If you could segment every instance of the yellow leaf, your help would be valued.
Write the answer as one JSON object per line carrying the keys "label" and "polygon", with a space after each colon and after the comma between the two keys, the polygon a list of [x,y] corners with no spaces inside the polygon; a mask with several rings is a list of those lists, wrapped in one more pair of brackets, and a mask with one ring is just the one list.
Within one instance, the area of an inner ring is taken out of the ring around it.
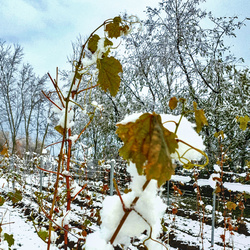
{"label": "yellow leaf", "polygon": [[59,132],[60,134],[64,135],[64,129],[61,125],[57,125],[55,128],[55,130]]}
{"label": "yellow leaf", "polygon": [[108,23],[105,27],[105,31],[108,32],[108,36],[111,38],[117,38],[121,36],[123,32],[123,28],[124,27],[120,26],[121,22],[122,21],[120,16],[113,18],[113,22]]}
{"label": "yellow leaf", "polygon": [[160,186],[170,179],[172,174],[174,173],[174,167],[171,159],[170,154],[175,152],[176,148],[178,148],[178,145],[175,139],[177,134],[171,132],[164,127],[162,123],[160,115],[153,113],[154,114],[145,113],[138,118],[135,122],[130,122],[125,125],[121,124],[117,124],[118,128],[116,132],[121,139],[124,143],[124,145],[119,151],[120,154],[124,159],[129,160],[136,164],[137,171],[141,175],[146,175],[148,180],[152,179],[156,179],[158,183],[158,186]]}
{"label": "yellow leaf", "polygon": [[237,206],[234,202],[233,202],[230,201],[226,203],[227,208],[230,210],[235,210]]}
{"label": "yellow leaf", "polygon": [[172,97],[169,102],[169,106],[171,110],[173,110],[177,107],[178,101],[176,97]]}
{"label": "yellow leaf", "polygon": [[116,95],[119,89],[121,79],[120,78],[119,73],[122,72],[122,67],[119,61],[113,57],[105,57],[103,58],[98,60],[97,65],[98,71],[99,69],[98,79],[98,83],[102,89],[106,92],[108,88],[111,95],[114,96]]}
{"label": "yellow leaf", "polygon": [[222,131],[218,131],[220,132],[217,132],[213,135],[217,138],[221,137],[221,139],[224,139],[224,132]]}
{"label": "yellow leaf", "polygon": [[89,40],[88,45],[88,49],[94,54],[96,51],[98,47],[98,42],[100,39],[100,37],[96,34],[94,34]]}
{"label": "yellow leaf", "polygon": [[250,119],[246,114],[244,117],[237,117],[237,121],[240,123],[240,127],[242,130],[246,130],[248,126],[248,121],[249,123]]}
{"label": "yellow leaf", "polygon": [[198,103],[194,102],[193,103],[195,114],[196,126],[197,126],[196,130],[198,134],[199,133],[204,125],[208,125],[208,123],[204,113],[204,110],[203,109],[197,110],[197,104]]}

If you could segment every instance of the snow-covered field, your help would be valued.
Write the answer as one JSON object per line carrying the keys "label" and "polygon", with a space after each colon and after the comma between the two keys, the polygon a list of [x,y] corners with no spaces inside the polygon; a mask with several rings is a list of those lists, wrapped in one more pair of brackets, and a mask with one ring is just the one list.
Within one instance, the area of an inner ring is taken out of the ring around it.
{"label": "snow-covered field", "polygon": [[[13,206],[11,201],[7,201],[0,208],[0,214],[2,219],[2,233],[0,245],[0,249],[8,249],[8,244],[3,239],[3,233],[13,234],[14,244],[10,249],[46,249],[46,244],[38,236],[32,222],[29,217],[32,211],[37,214],[39,208],[32,196],[33,192],[38,191],[39,185],[39,175],[33,175],[26,178],[26,187],[21,187],[16,184],[16,187],[23,190],[23,194],[22,205],[18,206],[19,202]],[[178,249],[203,249],[211,249],[211,233],[212,227],[207,222],[202,223],[198,220],[191,217],[169,213],[165,213],[164,218],[164,224],[168,230],[162,234],[162,238],[169,250]],[[95,196],[91,205],[83,205],[86,200],[81,195],[72,206],[72,213],[71,220],[80,224],[84,224],[90,216],[93,212],[93,208],[98,209],[102,209],[102,202],[105,195],[100,193],[89,190],[88,194],[93,197]],[[235,232],[231,235],[229,231],[226,231],[226,239],[227,249],[246,250],[250,250],[250,218],[245,218],[244,222],[247,229],[247,234]],[[224,232],[224,228],[220,226],[215,227],[214,249],[224,249],[221,236]],[[12,190],[12,185],[7,183],[6,179],[0,178],[0,185],[2,194]],[[88,225],[89,232],[95,232],[99,227],[93,219]],[[72,241],[76,241],[77,237],[73,237],[81,230],[73,229],[72,234],[68,236]],[[206,216],[211,219],[211,212],[206,210]],[[48,178],[44,178],[44,186],[48,185]],[[51,246],[52,250],[60,248],[55,244]],[[130,249],[137,249],[135,244],[130,246]],[[198,213],[195,211],[189,211],[190,215]],[[173,179],[177,180],[181,176],[173,176]],[[95,182],[91,181],[90,186],[94,187]],[[219,212],[217,218],[223,218]],[[208,207],[212,204],[203,204]],[[189,181],[189,179],[185,178],[183,180]],[[98,182],[98,186],[103,183]],[[232,187],[237,186],[233,183]],[[44,217],[41,212],[41,217]],[[185,203],[183,207],[185,210]]]}

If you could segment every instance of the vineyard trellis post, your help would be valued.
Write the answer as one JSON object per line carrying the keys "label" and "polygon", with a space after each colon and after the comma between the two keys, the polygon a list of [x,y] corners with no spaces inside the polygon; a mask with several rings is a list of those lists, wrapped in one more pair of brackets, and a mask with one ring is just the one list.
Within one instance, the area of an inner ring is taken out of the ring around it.
{"label": "vineyard trellis post", "polygon": [[216,193],[214,189],[213,196],[213,203],[212,218],[212,223],[211,238],[211,247],[215,246],[214,245],[214,236],[215,220],[215,214],[216,198]]}
{"label": "vineyard trellis post", "polygon": [[115,161],[113,158],[111,161],[110,177],[110,193],[111,197],[113,194],[113,190],[114,184],[113,186],[114,171]]}
{"label": "vineyard trellis post", "polygon": [[[40,193],[42,193],[43,181],[43,173],[41,169],[39,169],[40,177]],[[41,168],[44,168],[44,162],[42,156],[40,161],[41,165]]]}
{"label": "vineyard trellis post", "polygon": [[167,181],[167,204],[169,207],[169,202],[170,204],[169,199],[169,193],[170,189],[169,191],[170,185],[169,181]]}

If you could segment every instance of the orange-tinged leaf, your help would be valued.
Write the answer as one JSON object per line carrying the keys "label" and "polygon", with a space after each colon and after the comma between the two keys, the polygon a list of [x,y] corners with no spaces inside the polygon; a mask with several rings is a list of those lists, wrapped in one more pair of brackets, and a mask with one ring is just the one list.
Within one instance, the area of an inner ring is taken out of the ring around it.
{"label": "orange-tinged leaf", "polygon": [[221,187],[217,185],[215,191],[216,194],[221,192]]}
{"label": "orange-tinged leaf", "polygon": [[178,210],[177,208],[172,208],[172,212],[173,214],[177,214]]}
{"label": "orange-tinged leaf", "polygon": [[119,89],[120,83],[121,80],[119,75],[118,74],[122,72],[122,67],[119,61],[113,57],[105,57],[103,58],[98,60],[97,65],[98,71],[99,69],[98,79],[98,83],[102,89],[106,92],[108,88],[111,95],[114,96],[116,95]]}
{"label": "orange-tinged leaf", "polygon": [[0,154],[3,155],[8,156],[8,148],[4,146]]}
{"label": "orange-tinged leaf", "polygon": [[204,110],[203,109],[197,110],[197,103],[195,102],[193,102],[194,109],[195,113],[196,127],[197,125],[196,131],[197,129],[197,133],[199,133],[204,125],[208,125],[208,123],[204,113]]}
{"label": "orange-tinged leaf", "polygon": [[173,110],[177,107],[178,101],[176,97],[172,97],[169,101],[169,106],[171,110]]}
{"label": "orange-tinged leaf", "polygon": [[235,210],[237,206],[234,202],[229,201],[229,202],[226,203],[226,207],[230,210]]}
{"label": "orange-tinged leaf", "polygon": [[88,43],[88,49],[94,54],[96,51],[98,47],[98,42],[100,39],[100,37],[96,34],[94,34],[90,39]]}
{"label": "orange-tinged leaf", "polygon": [[85,237],[87,236],[87,231],[85,230],[82,231],[82,236]]}
{"label": "orange-tinged leaf", "polygon": [[225,241],[225,235],[220,235],[220,239],[221,238],[224,243]]}
{"label": "orange-tinged leaf", "polygon": [[135,122],[130,122],[126,124],[117,124],[118,128],[116,132],[121,139],[124,143],[123,147],[119,151],[120,154],[124,159],[129,160],[136,164],[137,171],[141,175],[146,175],[148,180],[152,179],[156,179],[158,183],[158,186],[160,186],[164,183],[171,178],[171,176],[174,172],[174,167],[171,159],[170,154],[175,152],[175,150],[178,146],[178,145],[175,139],[176,135],[165,128],[162,123],[160,115],[153,113],[154,114],[145,113],[138,118]]}

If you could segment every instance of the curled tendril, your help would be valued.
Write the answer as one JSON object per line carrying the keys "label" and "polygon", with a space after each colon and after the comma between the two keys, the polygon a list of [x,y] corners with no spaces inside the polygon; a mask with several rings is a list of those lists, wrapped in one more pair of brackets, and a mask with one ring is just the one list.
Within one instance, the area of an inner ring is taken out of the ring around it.
{"label": "curled tendril", "polygon": [[[199,167],[204,167],[209,164],[209,159],[206,153],[203,151],[197,148],[196,148],[189,144],[184,141],[180,140],[181,139],[176,139],[177,142],[180,142],[188,146],[189,148],[180,156],[179,152],[176,149],[175,153],[176,152],[178,156],[178,160],[183,164],[185,168],[190,169],[196,166]],[[185,155],[189,150],[193,150],[192,149],[198,152],[206,158],[206,162],[203,164],[197,164],[193,163],[189,160],[186,157],[185,159]],[[183,161],[183,160],[187,161],[187,163]]]}

